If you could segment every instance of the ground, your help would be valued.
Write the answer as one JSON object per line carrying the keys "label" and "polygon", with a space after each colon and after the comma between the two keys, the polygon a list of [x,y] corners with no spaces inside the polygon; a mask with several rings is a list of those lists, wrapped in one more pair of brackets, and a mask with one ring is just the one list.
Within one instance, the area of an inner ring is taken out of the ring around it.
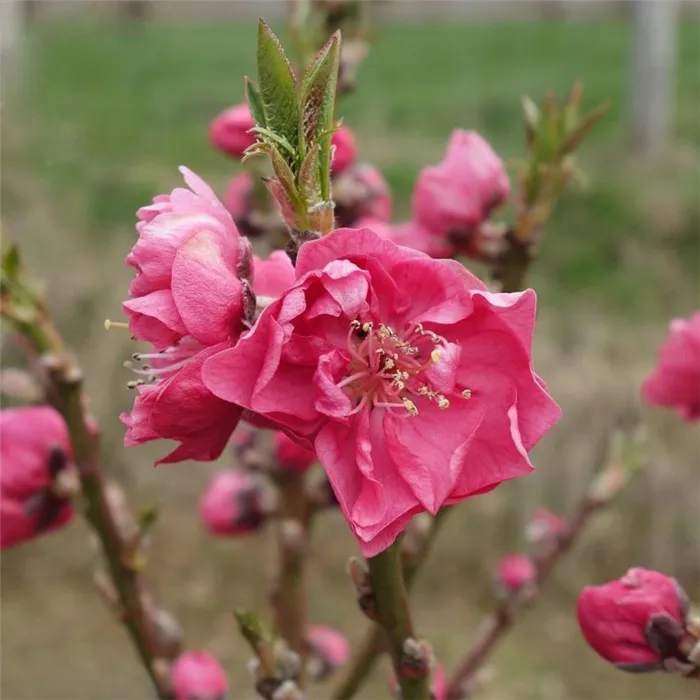
{"label": "ground", "polygon": [[[625,22],[523,23],[394,25],[383,27],[361,72],[358,91],[340,103],[338,113],[356,131],[362,157],[379,165],[394,188],[397,218],[408,216],[411,187],[421,165],[437,162],[454,127],[479,129],[507,159],[523,155],[519,96],[566,91],[575,78],[584,80],[588,105],[610,100],[610,111],[585,148],[581,161],[590,181],[586,189],[572,188],[555,213],[530,281],[539,293],[540,317],[535,364],[564,410],[564,419],[535,452],[536,475],[463,506],[451,519],[415,594],[418,624],[445,663],[455,664],[492,599],[488,573],[501,552],[521,546],[522,521],[539,503],[565,514],[572,508],[596,463],[605,435],[622,410],[639,410],[639,383],[652,366],[669,318],[698,307],[700,49],[695,24],[681,26],[674,138],[664,161],[646,165],[629,151],[625,125],[630,34]],[[154,532],[148,577],[163,604],[178,614],[191,647],[208,647],[226,663],[235,698],[251,697],[244,646],[237,639],[230,611],[236,606],[263,607],[274,561],[262,545],[269,535],[224,543],[205,536],[195,517],[196,501],[214,466],[191,464],[150,468],[158,449],[123,450],[118,415],[132,400],[121,364],[134,350],[127,336],[102,330],[104,317],[118,318],[130,274],[121,262],[134,239],[134,210],[155,194],[180,184],[176,167],[183,163],[206,177],[220,193],[235,167],[207,144],[207,123],[219,110],[242,99],[242,74],[254,72],[254,28],[249,25],[55,25],[39,26],[30,33],[19,79],[2,106],[3,233],[21,244],[30,265],[46,279],[51,306],[86,369],[93,406],[104,429],[106,468],[125,482],[137,503],[158,502],[162,514]],[[542,600],[492,658],[480,695],[487,698],[551,699],[691,697],[689,687],[666,677],[628,676],[609,668],[582,644],[575,621],[574,600],[582,585],[619,575],[630,565],[655,566],[675,575],[697,592],[697,432],[666,413],[643,408],[650,436],[647,468],[611,513],[601,516],[566,563],[557,570]],[[148,697],[147,685],[122,632],[105,611],[89,583],[96,556],[86,546],[86,529],[77,523],[63,533],[5,554],[2,569],[2,697],[24,699]],[[343,569],[355,547],[339,516],[330,516],[315,536],[311,599],[313,619],[335,625],[357,641],[364,628]],[[363,698],[387,697],[385,677],[377,672]],[[17,352],[5,337],[6,359]]]}

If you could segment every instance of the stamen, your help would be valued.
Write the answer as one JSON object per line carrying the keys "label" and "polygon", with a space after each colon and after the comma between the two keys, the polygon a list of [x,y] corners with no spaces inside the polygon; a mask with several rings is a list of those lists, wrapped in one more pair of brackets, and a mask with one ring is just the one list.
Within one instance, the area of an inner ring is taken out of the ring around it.
{"label": "stamen", "polygon": [[367,371],[362,371],[351,375],[342,381],[336,386],[339,388],[343,388],[356,380],[361,378],[370,376],[370,373]]}
{"label": "stamen", "polygon": [[437,395],[437,399],[438,407],[441,409],[446,409],[450,407],[450,401],[444,395],[439,394]]}
{"label": "stamen", "polygon": [[472,391],[469,389],[464,389],[461,393],[462,398],[468,400],[472,398]]}
{"label": "stamen", "polygon": [[132,380],[128,382],[127,383],[127,387],[130,389],[134,389],[138,387],[146,384],[146,381],[142,379],[137,379],[139,380]]}
{"label": "stamen", "polygon": [[414,403],[408,398],[404,398],[402,402],[405,409],[408,411],[409,415],[414,416],[418,415],[418,410]]}
{"label": "stamen", "polygon": [[441,352],[439,349],[435,349],[431,352],[430,356],[433,363],[437,363],[439,360],[441,356]]}

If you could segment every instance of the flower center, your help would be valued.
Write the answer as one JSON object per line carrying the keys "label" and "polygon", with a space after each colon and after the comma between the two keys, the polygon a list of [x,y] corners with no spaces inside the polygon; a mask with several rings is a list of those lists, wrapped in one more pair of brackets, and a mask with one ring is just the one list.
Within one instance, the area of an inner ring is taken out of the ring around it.
{"label": "flower center", "polygon": [[[418,324],[411,326],[400,337],[391,327],[381,323],[376,328],[372,321],[364,322],[355,319],[350,325],[347,341],[350,374],[337,386],[348,389],[349,395],[360,400],[351,413],[358,413],[367,403],[390,410],[401,409],[414,417],[419,413],[415,401],[416,397],[423,397],[436,403],[440,409],[449,409],[450,399],[435,390],[425,372],[439,361],[445,342],[444,338]],[[471,394],[466,388],[462,394],[462,398],[470,398]]]}

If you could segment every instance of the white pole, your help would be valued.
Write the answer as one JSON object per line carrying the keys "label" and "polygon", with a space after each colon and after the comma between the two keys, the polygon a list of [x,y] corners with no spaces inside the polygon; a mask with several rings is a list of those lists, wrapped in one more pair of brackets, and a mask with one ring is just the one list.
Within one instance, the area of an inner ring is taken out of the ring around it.
{"label": "white pole", "polygon": [[0,0],[0,79],[3,97],[9,80],[16,69],[20,59],[22,31],[23,27],[22,16],[22,10],[19,0]]}
{"label": "white pole", "polygon": [[674,117],[676,48],[677,44],[677,5],[675,0],[637,0],[633,5],[633,45],[630,104],[631,136],[634,147],[643,155],[656,158],[665,152],[672,130]]}

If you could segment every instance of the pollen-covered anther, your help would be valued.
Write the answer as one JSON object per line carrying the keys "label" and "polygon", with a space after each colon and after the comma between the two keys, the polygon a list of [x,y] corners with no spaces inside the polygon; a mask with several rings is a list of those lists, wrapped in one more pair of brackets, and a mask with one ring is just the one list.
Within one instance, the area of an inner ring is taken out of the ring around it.
{"label": "pollen-covered anther", "polygon": [[418,415],[418,410],[415,404],[408,398],[404,398],[402,402],[404,406],[408,412],[410,416],[414,416]]}
{"label": "pollen-covered anther", "polygon": [[444,395],[439,394],[437,395],[437,399],[438,407],[441,409],[446,409],[450,407],[450,401]]}
{"label": "pollen-covered anther", "polygon": [[439,360],[441,355],[441,351],[439,349],[435,349],[431,351],[431,355],[430,355],[432,363],[437,363]]}
{"label": "pollen-covered anther", "polygon": [[468,400],[472,398],[472,391],[469,389],[464,389],[461,393],[462,398]]}

